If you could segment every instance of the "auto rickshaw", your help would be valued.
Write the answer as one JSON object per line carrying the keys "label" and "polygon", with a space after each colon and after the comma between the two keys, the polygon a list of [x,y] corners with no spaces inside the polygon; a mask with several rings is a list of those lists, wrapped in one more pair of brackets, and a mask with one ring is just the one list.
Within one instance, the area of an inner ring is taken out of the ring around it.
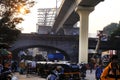
{"label": "auto rickshaw", "polygon": [[60,80],[80,80],[81,79],[80,75],[79,66],[75,64],[71,64],[67,65],[68,64],[63,64],[62,66],[64,70],[64,73],[62,75],[61,73]]}

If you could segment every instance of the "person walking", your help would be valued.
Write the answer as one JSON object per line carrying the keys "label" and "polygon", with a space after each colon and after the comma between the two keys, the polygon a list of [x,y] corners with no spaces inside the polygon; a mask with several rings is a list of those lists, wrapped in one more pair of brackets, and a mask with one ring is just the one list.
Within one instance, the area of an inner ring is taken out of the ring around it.
{"label": "person walking", "polygon": [[118,56],[117,55],[113,55],[111,58],[111,62],[107,65],[109,66],[106,66],[102,73],[100,78],[102,79],[100,80],[120,80],[120,66],[118,64]]}

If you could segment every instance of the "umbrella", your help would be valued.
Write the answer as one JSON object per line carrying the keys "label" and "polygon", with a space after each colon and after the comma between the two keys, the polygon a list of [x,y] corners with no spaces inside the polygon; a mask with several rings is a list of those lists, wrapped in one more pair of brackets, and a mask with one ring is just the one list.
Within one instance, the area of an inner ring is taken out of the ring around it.
{"label": "umbrella", "polygon": [[4,59],[12,59],[12,54],[9,50],[8,52],[7,50],[2,48],[0,51],[0,56]]}

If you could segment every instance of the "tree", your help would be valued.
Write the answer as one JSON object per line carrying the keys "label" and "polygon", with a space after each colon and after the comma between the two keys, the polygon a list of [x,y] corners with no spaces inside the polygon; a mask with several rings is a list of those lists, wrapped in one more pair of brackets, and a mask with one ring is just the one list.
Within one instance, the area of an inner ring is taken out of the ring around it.
{"label": "tree", "polygon": [[[115,30],[113,32],[110,37],[110,39],[111,43],[117,46],[120,46],[117,44],[120,44],[120,24],[119,22],[118,28]],[[116,53],[119,59],[120,59],[120,50],[118,50],[120,49],[116,50]],[[120,66],[120,62],[119,60],[119,64]]]}
{"label": "tree", "polygon": [[108,35],[109,37],[110,42],[111,41],[118,38],[119,36],[120,38],[120,24],[115,23],[111,23],[111,24],[107,26],[103,29],[103,33]]}
{"label": "tree", "polygon": [[[115,46],[115,47],[120,45],[117,44],[120,44],[120,22],[119,24],[115,23],[111,23],[113,24],[107,26],[107,27],[104,28],[104,31],[109,33],[109,42],[110,46]],[[116,50],[116,53],[120,60],[120,50]],[[105,30],[105,28],[106,28],[106,29]],[[120,65],[120,62],[119,63]]]}
{"label": "tree", "polygon": [[116,29],[117,31],[118,25],[117,23],[112,23],[103,28],[103,34],[108,34],[106,35],[111,36],[112,32],[113,33]]}
{"label": "tree", "polygon": [[[117,31],[118,25],[117,23],[111,23],[111,24],[103,28],[103,31],[99,31],[97,45],[96,43],[95,53],[99,53],[99,49],[101,42],[101,40],[105,34],[106,38],[107,37],[112,35],[110,34],[113,33],[116,29]],[[97,54],[94,54],[92,57],[93,60],[94,58]],[[98,57],[98,60],[95,61],[99,64],[100,62]],[[106,35],[107,35],[108,36],[106,36]]]}
{"label": "tree", "polygon": [[116,38],[114,37],[119,38],[120,36],[120,24],[119,24],[116,30],[113,31],[113,33],[111,33],[111,38]]}
{"label": "tree", "polygon": [[24,15],[28,13],[30,13],[30,7],[33,7],[34,3],[34,1],[30,0],[0,0],[0,43],[7,43],[9,44],[16,40],[18,36],[21,32],[20,28],[18,28],[15,26],[23,21],[23,17],[22,19],[19,15],[21,14]]}

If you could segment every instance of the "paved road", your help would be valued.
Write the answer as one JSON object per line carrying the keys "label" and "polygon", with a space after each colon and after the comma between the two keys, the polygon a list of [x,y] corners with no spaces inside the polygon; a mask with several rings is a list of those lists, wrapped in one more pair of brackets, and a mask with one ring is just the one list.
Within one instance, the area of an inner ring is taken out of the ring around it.
{"label": "paved road", "polygon": [[[40,77],[40,76],[35,75],[31,75],[25,76],[27,75],[21,75],[18,73],[14,73],[15,76],[17,76],[18,80],[47,80],[45,79]],[[95,80],[95,71],[94,69],[92,73],[89,72],[91,71],[87,70],[87,72],[86,79],[84,80]]]}
{"label": "paved road", "polygon": [[18,73],[14,73],[14,74],[18,79],[19,80],[47,80],[45,79],[40,77],[36,75],[31,75],[25,76],[27,75],[21,75]]}

